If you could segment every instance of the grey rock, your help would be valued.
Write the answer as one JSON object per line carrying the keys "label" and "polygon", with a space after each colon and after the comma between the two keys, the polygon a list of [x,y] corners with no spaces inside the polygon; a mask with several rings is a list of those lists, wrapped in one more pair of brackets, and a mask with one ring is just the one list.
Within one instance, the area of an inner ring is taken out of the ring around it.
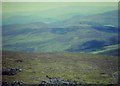
{"label": "grey rock", "polygon": [[22,69],[16,68],[3,68],[2,71],[2,75],[7,75],[10,76],[18,74],[17,73],[22,71]]}

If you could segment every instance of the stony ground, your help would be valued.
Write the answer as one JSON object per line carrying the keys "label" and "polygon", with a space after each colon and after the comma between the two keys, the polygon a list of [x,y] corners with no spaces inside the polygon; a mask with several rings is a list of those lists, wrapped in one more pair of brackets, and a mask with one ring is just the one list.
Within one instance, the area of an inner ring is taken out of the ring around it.
{"label": "stony ground", "polygon": [[22,70],[19,72],[17,72],[13,75],[3,75],[3,81],[9,83],[13,82],[14,81],[18,81],[27,84],[39,84],[47,80],[46,76],[51,77],[57,77],[52,79],[56,80],[59,78],[60,81],[62,78],[63,82],[65,80],[74,82],[78,84],[113,84],[117,83],[118,78],[118,58],[116,57],[108,56],[94,55],[81,53],[27,53],[9,52],[3,52],[2,65],[4,70],[5,69],[16,68]]}

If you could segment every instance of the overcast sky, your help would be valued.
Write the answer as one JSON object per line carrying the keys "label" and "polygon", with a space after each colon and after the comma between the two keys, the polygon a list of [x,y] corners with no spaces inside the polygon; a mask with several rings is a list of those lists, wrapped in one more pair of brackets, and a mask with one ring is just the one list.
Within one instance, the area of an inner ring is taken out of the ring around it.
{"label": "overcast sky", "polygon": [[[52,2],[47,2],[43,3],[45,2],[41,2],[37,3],[39,2],[35,2],[29,3],[31,2],[27,3],[29,2],[21,2],[17,3],[13,2],[15,3],[11,2],[12,3],[8,2],[7,3],[3,3],[3,12],[28,12],[32,11],[31,12],[37,11],[41,11],[53,9],[59,8],[57,9],[62,8],[64,9],[66,7],[78,7],[76,8],[80,7],[78,8],[84,8],[82,9],[86,8],[86,10],[90,10],[87,8],[92,8],[96,9],[95,8],[99,10],[98,8],[104,8],[103,10],[109,9],[114,10],[112,9],[116,9],[117,5],[117,3],[104,2],[100,3],[101,2],[97,2],[91,3],[93,2],[89,3],[91,2],[84,2],[86,3],[80,2],[81,3],[76,2],[72,3],[74,2],[67,3],[69,2],[64,3],[66,2],[61,3],[59,2],[54,3]],[[69,8],[68,10],[70,10]],[[71,11],[73,11],[72,9]]]}
{"label": "overcast sky", "polygon": [[45,19],[49,19],[51,22],[53,19],[56,20],[66,19],[77,15],[89,15],[102,13],[110,11],[117,10],[118,6],[117,7],[118,3],[116,2],[18,2],[20,3],[16,2],[3,2],[2,5],[3,17],[3,21],[7,22],[8,23],[13,23],[11,22],[15,23],[17,21],[21,21],[21,19],[23,19],[22,22],[26,20],[27,21],[33,21]]}

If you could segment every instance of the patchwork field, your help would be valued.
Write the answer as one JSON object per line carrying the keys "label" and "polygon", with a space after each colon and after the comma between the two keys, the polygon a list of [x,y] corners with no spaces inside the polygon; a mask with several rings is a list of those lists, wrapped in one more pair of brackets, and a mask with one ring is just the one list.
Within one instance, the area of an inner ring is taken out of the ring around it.
{"label": "patchwork field", "polygon": [[81,53],[28,53],[10,52],[3,52],[3,56],[2,60],[3,68],[18,68],[22,69],[20,73],[19,71],[16,75],[9,76],[5,75],[3,75],[3,81],[10,83],[13,81],[17,81],[16,80],[24,83],[25,84],[39,84],[41,81],[46,80],[46,76],[53,77],[58,77],[62,78],[66,80],[74,81],[78,84],[116,84],[118,80],[118,59],[117,57],[109,56],[96,55]]}

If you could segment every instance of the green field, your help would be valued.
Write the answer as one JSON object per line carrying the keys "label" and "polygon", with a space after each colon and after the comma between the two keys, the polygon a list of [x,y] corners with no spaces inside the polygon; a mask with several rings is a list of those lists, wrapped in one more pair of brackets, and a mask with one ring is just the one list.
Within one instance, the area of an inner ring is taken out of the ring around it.
{"label": "green field", "polygon": [[[22,71],[13,76],[4,76],[3,74],[3,81],[11,82],[15,80],[21,81],[22,82],[26,84],[39,84],[42,80],[46,80],[46,75],[50,76],[51,77],[58,77],[69,80],[74,81],[75,81],[79,84],[116,84],[118,80],[118,59],[117,57],[109,56],[95,55],[91,54],[79,53],[28,53],[10,52],[3,52],[3,56],[2,60],[3,64],[3,68],[11,68],[9,67],[16,68],[21,68],[22,70]],[[22,62],[16,62],[16,60],[22,60]]]}

